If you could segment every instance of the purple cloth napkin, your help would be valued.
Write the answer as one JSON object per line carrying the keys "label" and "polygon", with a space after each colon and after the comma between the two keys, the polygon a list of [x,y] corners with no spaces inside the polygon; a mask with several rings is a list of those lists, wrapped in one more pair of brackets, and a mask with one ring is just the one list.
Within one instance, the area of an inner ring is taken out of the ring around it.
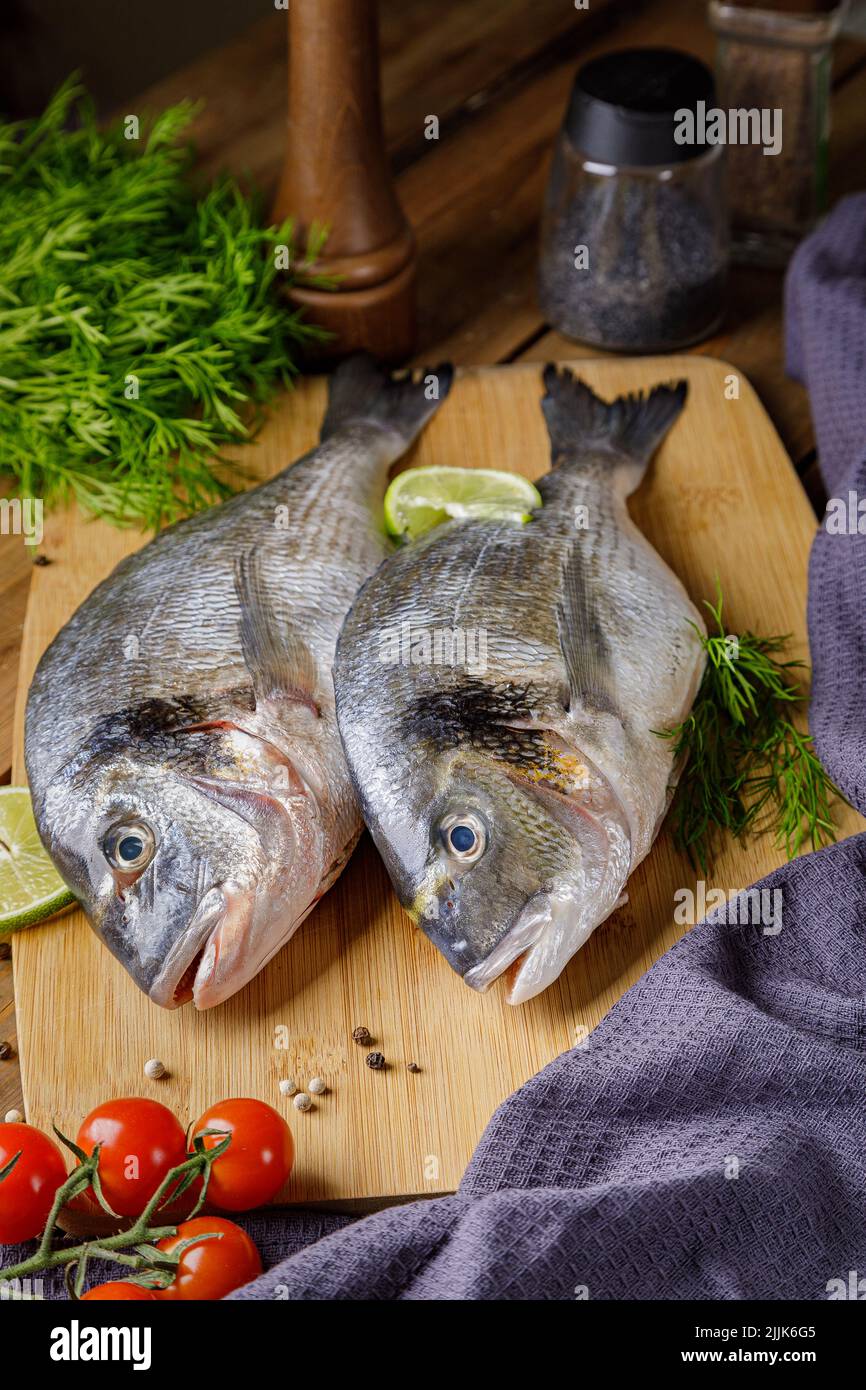
{"label": "purple cloth napkin", "polygon": [[[760,885],[782,893],[782,932],[705,921],[680,942],[632,988],[582,1046],[564,1054],[502,1105],[492,1118],[455,1196],[401,1205],[357,1221],[311,1213],[260,1214],[245,1220],[271,1269],[233,1297],[239,1299],[826,1299],[830,1283],[866,1266],[866,836],[859,836],[788,865]],[[789,369],[809,387],[826,483],[835,495],[864,491],[866,420],[866,195],[845,201],[795,255],[787,285]],[[809,621],[815,676],[812,722],[822,760],[856,806],[866,812],[866,553],[866,536],[833,536],[820,529],[811,556]]]}
{"label": "purple cloth napkin", "polygon": [[813,669],[810,725],[820,757],[850,801],[862,811],[866,808],[866,567],[866,192],[843,199],[818,232],[801,244],[791,265],[786,288],[787,370],[808,387],[823,477],[829,494],[849,506],[849,493],[863,502],[862,533],[838,534],[821,529],[813,546],[810,565],[809,628]]}

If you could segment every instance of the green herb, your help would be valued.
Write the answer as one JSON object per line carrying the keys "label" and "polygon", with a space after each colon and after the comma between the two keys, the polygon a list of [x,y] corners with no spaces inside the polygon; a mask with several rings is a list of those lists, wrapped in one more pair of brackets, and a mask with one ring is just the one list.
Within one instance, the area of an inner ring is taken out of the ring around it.
{"label": "green herb", "polygon": [[[119,523],[160,524],[212,503],[232,490],[213,468],[222,445],[247,438],[259,418],[256,408],[278,383],[290,384],[297,348],[320,332],[285,307],[277,295],[299,276],[316,285],[329,283],[310,273],[324,236],[314,232],[304,262],[294,265],[292,222],[266,229],[258,222],[258,202],[246,198],[235,181],[223,176],[198,198],[188,179],[194,152],[178,143],[195,111],[188,102],[164,111],[138,139],[126,139],[124,123],[108,131],[99,129],[91,104],[73,77],[62,86],[39,119],[16,124],[0,123],[0,483],[6,474],[21,495],[56,503],[74,496],[87,511]],[[288,247],[289,270],[276,267],[279,247]]]}
{"label": "green herb", "polygon": [[831,796],[841,796],[815,755],[811,737],[792,722],[793,708],[806,698],[794,674],[805,670],[804,662],[775,659],[790,637],[757,635],[749,631],[733,637],[724,631],[722,591],[717,587],[717,603],[704,602],[713,620],[706,636],[695,627],[708,660],[690,717],[671,731],[658,731],[660,736],[673,741],[676,763],[684,762],[673,810],[674,840],[705,873],[722,830],[738,838],[747,833],[774,831],[776,844],[792,859],[807,842],[814,849],[835,839],[829,806]]}

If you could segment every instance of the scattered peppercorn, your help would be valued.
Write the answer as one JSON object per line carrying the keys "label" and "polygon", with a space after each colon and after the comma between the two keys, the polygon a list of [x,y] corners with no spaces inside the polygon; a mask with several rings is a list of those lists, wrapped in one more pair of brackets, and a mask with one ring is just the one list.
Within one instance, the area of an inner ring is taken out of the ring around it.
{"label": "scattered peppercorn", "polygon": [[146,1079],[155,1080],[161,1079],[165,1074],[166,1070],[164,1063],[158,1059],[154,1058],[146,1062],[144,1068],[144,1072]]}
{"label": "scattered peppercorn", "polygon": [[50,558],[42,554],[38,554],[34,560],[34,564],[41,567],[49,566],[52,562]]}
{"label": "scattered peppercorn", "polygon": [[24,1119],[22,1112],[17,1109],[10,1109],[5,1115],[5,1123],[22,1123]]}
{"label": "scattered peppercorn", "polygon": [[11,956],[11,943],[7,942],[0,942],[0,960],[8,960]]}
{"label": "scattered peppercorn", "polygon": [[417,1063],[413,1061],[408,1064],[407,1070],[411,1073],[421,1073],[421,1068]]}
{"label": "scattered peppercorn", "polygon": [[4,1061],[10,1059],[13,1055],[13,1050],[11,1044],[7,1041],[2,1041],[0,1044],[0,1060]]}
{"label": "scattered peppercorn", "polygon": [[360,1026],[353,1029],[352,1037],[355,1043],[362,1046],[369,1045],[373,1040],[369,1031],[365,1026]]}
{"label": "scattered peppercorn", "polygon": [[310,1079],[308,1086],[308,1090],[311,1094],[318,1095],[325,1093],[326,1089],[326,1084],[321,1077],[316,1076]]}
{"label": "scattered peppercorn", "polygon": [[286,1096],[293,1096],[298,1090],[296,1082],[291,1078],[286,1078],[279,1081],[279,1089],[281,1093]]}
{"label": "scattered peppercorn", "polygon": [[296,1109],[303,1112],[309,1111],[312,1107],[312,1101],[308,1095],[302,1092],[294,1096],[293,1104]]}
{"label": "scattered peppercorn", "polygon": [[384,1069],[386,1064],[384,1055],[378,1051],[371,1051],[366,1058],[366,1063],[369,1068],[376,1070],[380,1070]]}

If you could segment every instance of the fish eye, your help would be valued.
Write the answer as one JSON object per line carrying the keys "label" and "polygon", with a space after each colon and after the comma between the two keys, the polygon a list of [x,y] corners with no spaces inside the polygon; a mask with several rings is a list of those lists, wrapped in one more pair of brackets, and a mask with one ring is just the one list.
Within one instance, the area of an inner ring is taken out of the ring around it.
{"label": "fish eye", "polygon": [[473,851],[476,845],[477,837],[475,832],[470,826],[463,824],[453,826],[449,833],[449,842],[452,848],[458,853],[469,853]]}
{"label": "fish eye", "polygon": [[123,872],[133,872],[143,870],[152,858],[155,851],[155,838],[150,827],[143,823],[130,823],[119,825],[111,829],[105,839],[103,848],[106,858],[113,868]]}
{"label": "fish eye", "polygon": [[461,863],[470,864],[478,860],[486,849],[487,837],[485,828],[477,816],[469,813],[448,815],[441,824],[440,831],[446,849],[450,856]]}

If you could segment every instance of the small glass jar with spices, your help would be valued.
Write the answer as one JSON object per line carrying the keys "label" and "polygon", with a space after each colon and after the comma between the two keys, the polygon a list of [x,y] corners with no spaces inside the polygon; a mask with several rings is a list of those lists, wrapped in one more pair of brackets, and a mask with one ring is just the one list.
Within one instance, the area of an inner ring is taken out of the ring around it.
{"label": "small glass jar with spices", "polygon": [[734,259],[744,263],[783,265],[800,239],[807,233],[827,206],[829,113],[832,46],[848,5],[834,0],[709,0],[708,19],[717,36],[716,76],[719,102],[729,124],[739,123],[738,139],[727,138]]}
{"label": "small glass jar with spices", "polygon": [[539,275],[541,309],[549,323],[568,337],[616,352],[661,352],[683,348],[712,334],[723,316],[729,249],[723,146],[704,143],[695,113],[714,100],[713,74],[699,59],[670,48],[614,50],[579,69],[556,146],[543,211]]}

